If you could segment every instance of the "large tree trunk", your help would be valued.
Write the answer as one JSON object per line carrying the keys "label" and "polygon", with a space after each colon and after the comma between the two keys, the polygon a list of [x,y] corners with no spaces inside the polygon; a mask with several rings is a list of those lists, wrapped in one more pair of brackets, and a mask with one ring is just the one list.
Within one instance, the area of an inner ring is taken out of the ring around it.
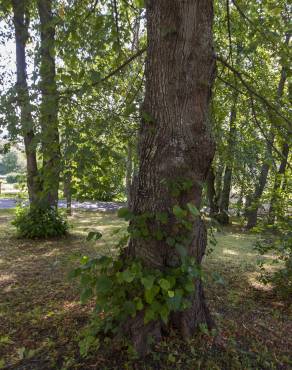
{"label": "large tree trunk", "polygon": [[27,185],[30,203],[32,205],[34,204],[38,196],[39,191],[38,172],[36,154],[36,145],[34,131],[34,124],[31,112],[32,108],[30,102],[27,80],[27,71],[25,47],[28,38],[29,16],[27,7],[28,3],[24,0],[13,0],[12,3],[14,16],[13,19],[15,29],[16,51],[17,86],[18,102],[21,114],[21,131],[23,136],[26,156],[27,172]]}
{"label": "large tree trunk", "polygon": [[[199,210],[201,202],[202,185],[206,179],[214,153],[214,144],[210,134],[209,104],[215,71],[215,63],[212,36],[213,0],[147,0],[146,5],[148,40],[148,50],[146,66],[146,86],[145,99],[142,108],[143,118],[139,135],[139,171],[133,185],[132,210],[135,215],[140,215],[146,212],[157,213],[166,211],[169,215],[169,222],[164,228],[168,234],[175,233],[178,226],[172,210],[175,204],[185,209],[187,203],[191,201]],[[174,247],[170,247],[165,240],[158,240],[154,238],[150,240],[131,238],[127,252],[128,256],[141,259],[146,266],[163,270],[180,264],[180,259]],[[171,324],[179,329],[183,337],[190,337],[201,322],[211,326],[212,321],[205,301],[201,280],[197,279],[194,283],[196,288],[195,293],[190,295],[191,307],[172,316]],[[161,335],[161,322],[157,321],[144,325],[143,318],[139,315],[134,319],[129,320],[130,331],[136,350],[141,354],[145,353],[148,333],[158,340]],[[207,239],[206,230],[202,219],[191,220],[193,225],[190,242],[187,248],[188,254],[194,256],[199,265],[204,255]],[[168,184],[182,180],[191,180],[192,186],[178,195],[173,194]],[[163,227],[153,218],[149,223],[151,231]]]}
{"label": "large tree trunk", "polygon": [[281,187],[282,180],[285,173],[288,161],[289,147],[288,143],[284,143],[282,149],[282,159],[277,173],[275,177],[273,190],[271,199],[270,204],[268,219],[269,224],[274,224],[276,216],[277,208],[277,203],[279,198],[279,194],[278,193]]}
{"label": "large tree trunk", "polygon": [[236,143],[236,128],[237,106],[238,92],[234,91],[232,108],[230,114],[230,125],[228,139],[228,162],[225,168],[223,182],[223,188],[221,193],[220,204],[219,208],[220,212],[218,220],[221,224],[225,225],[229,223],[229,217],[228,213],[229,209],[230,196],[232,181],[232,176],[234,156],[234,150]]}
{"label": "large tree trunk", "polygon": [[42,172],[43,200],[44,204],[50,206],[57,206],[58,198],[59,181],[60,173],[60,148],[58,126],[58,103],[57,88],[55,78],[55,26],[52,14],[52,0],[38,0],[37,4],[40,19],[41,39],[41,47],[40,86],[42,96],[42,100],[40,110],[40,122],[42,133],[42,143],[43,165]]}
{"label": "large tree trunk", "polygon": [[[257,222],[257,215],[259,204],[260,199],[262,196],[267,180],[270,167],[270,163],[272,158],[272,152],[274,141],[275,136],[273,126],[273,114],[270,115],[271,121],[271,128],[267,143],[266,144],[266,151],[264,161],[262,165],[258,182],[256,185],[254,194],[249,198],[249,203],[246,205],[248,206],[246,210],[247,223],[246,227],[248,230],[256,226]],[[278,104],[283,95],[285,83],[287,78],[286,68],[282,66],[281,74],[278,86],[277,93],[277,100]],[[274,185],[274,189],[278,190],[277,177]],[[286,43],[289,43],[290,36],[286,38]],[[270,212],[270,222],[272,217],[272,212]],[[285,147],[284,149],[284,162],[285,160]],[[273,191],[274,195],[278,192]],[[287,166],[284,164],[284,168]],[[273,200],[273,194],[271,204]]]}

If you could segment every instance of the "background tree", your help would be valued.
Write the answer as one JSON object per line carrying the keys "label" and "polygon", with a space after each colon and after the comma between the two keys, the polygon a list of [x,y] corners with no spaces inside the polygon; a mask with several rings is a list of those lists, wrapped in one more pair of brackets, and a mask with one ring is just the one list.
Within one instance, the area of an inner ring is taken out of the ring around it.
{"label": "background tree", "polygon": [[21,133],[23,137],[25,148],[27,164],[27,185],[30,202],[34,204],[40,191],[38,179],[38,171],[36,149],[36,143],[34,131],[35,126],[32,115],[32,110],[27,81],[26,45],[29,35],[30,12],[29,7],[29,2],[24,1],[12,0],[13,14],[13,20],[15,32],[16,52],[17,83],[16,85],[18,100],[18,104],[20,109]]}
{"label": "background tree", "polygon": [[40,87],[42,98],[40,109],[40,125],[42,133],[41,138],[41,143],[42,159],[43,163],[41,173],[41,182],[42,190],[41,201],[48,206],[57,207],[58,201],[59,178],[61,169],[60,166],[60,150],[58,124],[58,99],[56,82],[55,59],[55,21],[52,12],[52,0],[41,0],[37,2],[40,24],[40,38],[41,42],[40,51]]}

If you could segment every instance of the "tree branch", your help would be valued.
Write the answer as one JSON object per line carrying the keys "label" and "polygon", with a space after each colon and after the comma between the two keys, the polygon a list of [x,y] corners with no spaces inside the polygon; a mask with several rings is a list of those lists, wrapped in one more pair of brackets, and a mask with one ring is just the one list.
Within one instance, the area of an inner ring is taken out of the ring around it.
{"label": "tree branch", "polygon": [[218,61],[226,67],[236,75],[243,85],[251,95],[256,97],[285,121],[288,125],[288,130],[291,134],[292,133],[292,129],[291,131],[292,126],[291,121],[286,117],[271,103],[264,97],[261,95],[250,86],[245,80],[242,76],[242,73],[229,64],[226,60],[221,57],[217,55],[216,57],[217,61]]}
{"label": "tree branch", "polygon": [[[252,114],[255,122],[258,128],[262,134],[266,141],[274,150],[279,156],[282,159],[286,159],[280,151],[276,148],[274,144],[267,136],[261,126],[257,118],[256,109],[255,111],[254,101],[252,96],[250,96],[251,108]],[[291,165],[287,161],[287,166],[291,169],[292,169]]]}
{"label": "tree branch", "polygon": [[267,36],[265,31],[260,29],[243,11],[235,0],[232,0],[232,2],[235,7],[243,19],[245,19],[255,30],[257,32],[263,36],[265,40],[274,46],[277,44],[274,42]]}
{"label": "tree branch", "polygon": [[[122,63],[122,64],[112,71],[110,73],[99,80],[95,82],[88,86],[89,88],[94,87],[106,81],[121,71],[127,66],[134,60],[140,56],[145,52],[147,48],[146,47],[141,49],[140,49],[128,59]],[[66,90],[60,93],[60,97],[61,96],[82,92],[83,88],[84,87],[80,87],[80,88]]]}

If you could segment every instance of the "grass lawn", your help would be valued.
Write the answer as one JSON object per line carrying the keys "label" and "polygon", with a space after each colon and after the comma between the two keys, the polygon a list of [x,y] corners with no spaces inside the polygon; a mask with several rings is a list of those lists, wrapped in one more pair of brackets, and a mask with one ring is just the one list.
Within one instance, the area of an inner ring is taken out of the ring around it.
{"label": "grass lawn", "polygon": [[[260,284],[256,278],[258,273],[256,264],[257,256],[252,246],[256,236],[243,233],[236,227],[226,229],[216,234],[217,244],[205,260],[204,265],[206,273],[206,293],[211,311],[217,325],[218,334],[214,337],[207,333],[201,332],[192,340],[187,343],[181,341],[174,335],[159,344],[146,360],[140,361],[129,351],[119,349],[110,344],[105,348],[84,358],[79,355],[78,343],[80,330],[86,325],[90,312],[90,304],[81,306],[79,302],[78,282],[68,280],[68,272],[76,265],[81,256],[108,253],[114,253],[112,246],[117,236],[112,235],[113,230],[125,224],[112,213],[86,212],[77,212],[69,219],[73,227],[67,238],[42,242],[17,239],[10,223],[14,211],[0,210],[0,368],[17,369],[179,369],[185,369],[292,369],[292,335],[291,309],[279,300],[271,288]],[[105,235],[101,242],[85,242],[86,234],[96,228]],[[266,256],[267,265],[271,264],[273,256]],[[215,273],[219,274],[225,283],[214,277]]]}

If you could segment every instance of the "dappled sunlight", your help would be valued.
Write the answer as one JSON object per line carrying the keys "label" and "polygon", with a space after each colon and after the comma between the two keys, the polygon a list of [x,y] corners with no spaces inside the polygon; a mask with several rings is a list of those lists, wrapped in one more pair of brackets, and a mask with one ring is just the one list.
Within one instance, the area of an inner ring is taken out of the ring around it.
{"label": "dappled sunlight", "polygon": [[57,248],[55,248],[41,255],[44,257],[48,257],[59,256],[61,253],[60,246],[57,250]]}
{"label": "dappled sunlight", "polygon": [[80,308],[80,300],[66,300],[62,302],[56,307],[53,307],[53,308],[42,315],[43,320],[44,319],[48,319],[53,317],[54,316],[62,315],[65,313],[69,312],[70,313],[73,309],[77,310],[76,309]]}
{"label": "dappled sunlight", "polygon": [[224,248],[223,251],[224,254],[234,255],[238,255],[239,253],[233,250],[229,250],[231,249]]}
{"label": "dappled sunlight", "polygon": [[66,312],[67,311],[69,311],[73,309],[74,308],[78,308],[80,305],[80,300],[77,300],[73,301],[64,301],[62,305],[62,310]]}
{"label": "dappled sunlight", "polygon": [[260,290],[268,292],[268,291],[272,291],[273,288],[271,284],[265,284],[261,283],[258,279],[259,277],[259,273],[257,272],[251,272],[246,274],[248,282],[250,286],[257,290]]}
{"label": "dappled sunlight", "polygon": [[[54,337],[49,343],[56,341],[58,345],[62,346],[64,340],[71,340],[88,322],[88,317],[94,305],[93,301],[81,306],[80,300],[79,281],[67,279],[69,272],[80,264],[81,256],[95,257],[105,255],[115,256],[118,250],[115,246],[117,242],[125,233],[127,223],[119,219],[113,214],[97,215],[93,212],[85,214],[87,222],[83,222],[82,217],[74,219],[74,224],[67,238],[45,241],[31,241],[8,237],[2,236],[3,243],[0,242],[1,258],[1,268],[5,267],[5,271],[0,277],[0,283],[2,298],[0,294],[1,313],[7,321],[7,326],[15,328],[15,337],[19,338],[18,348],[25,346],[23,336],[27,337],[27,343],[35,337],[40,338],[44,332],[49,338]],[[215,284],[211,282],[206,285],[206,294],[210,296],[211,309],[228,316],[230,312],[240,312],[241,307],[251,307],[249,294],[252,290],[261,291],[265,294],[271,291],[272,286],[261,284],[258,280],[258,271],[256,254],[253,250],[254,237],[245,235],[241,236],[237,233],[225,232],[216,234],[217,243],[213,248],[213,252],[205,258],[204,265],[210,276],[216,271],[223,278],[224,284]],[[100,231],[103,235],[102,239],[95,241],[85,241],[89,231]],[[262,257],[268,269],[275,269],[279,266],[271,265],[275,256],[267,255]],[[217,299],[219,303],[217,308],[212,306]],[[222,305],[222,300],[228,302]],[[220,314],[215,320],[220,320]],[[230,304],[228,311],[226,304]],[[43,343],[41,337],[39,343]]]}
{"label": "dappled sunlight", "polygon": [[16,275],[14,274],[0,274],[0,285],[1,287],[2,283],[8,283],[15,282],[16,280]]}

